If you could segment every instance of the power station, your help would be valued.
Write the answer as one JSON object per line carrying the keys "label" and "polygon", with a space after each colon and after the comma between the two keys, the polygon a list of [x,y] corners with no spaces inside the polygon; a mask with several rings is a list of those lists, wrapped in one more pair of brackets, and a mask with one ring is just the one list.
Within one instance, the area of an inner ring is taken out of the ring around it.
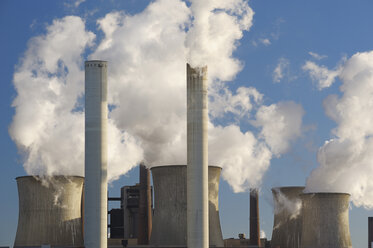
{"label": "power station", "polygon": [[[260,236],[259,201],[259,189],[250,189],[250,236],[247,240],[244,234],[240,234],[238,239],[223,239],[219,213],[219,185],[222,168],[208,165],[208,103],[207,90],[208,86],[207,66],[194,68],[186,64],[187,114],[187,165],[166,165],[154,166],[150,169],[140,164],[140,179],[138,184],[122,186],[120,197],[107,197],[107,121],[108,115],[107,92],[107,62],[99,60],[85,61],[85,177],[66,175],[17,177],[19,197],[19,218],[14,247],[80,247],[95,248],[118,247],[183,247],[196,248],[219,247],[308,248],[351,248],[351,242],[349,228],[349,194],[341,193],[305,193],[303,186],[273,188],[274,210],[274,223],[271,242]],[[108,201],[120,201],[120,208],[108,210]],[[369,238],[369,246],[373,243],[373,233]],[[373,220],[369,219],[369,227],[373,229]]]}

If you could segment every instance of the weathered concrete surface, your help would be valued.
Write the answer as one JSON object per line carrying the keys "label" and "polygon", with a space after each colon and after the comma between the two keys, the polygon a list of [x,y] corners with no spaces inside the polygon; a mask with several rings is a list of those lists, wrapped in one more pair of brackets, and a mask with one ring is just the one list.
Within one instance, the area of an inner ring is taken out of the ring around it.
{"label": "weathered concrete surface", "polygon": [[301,248],[352,248],[349,227],[349,199],[350,195],[345,193],[308,193],[301,195],[302,201],[303,216],[302,231],[302,237]]}
{"label": "weathered concrete surface", "polygon": [[84,233],[85,247],[90,248],[107,248],[107,154],[107,113],[108,109],[107,100],[107,61],[102,61],[94,60],[85,62],[85,200]]}
{"label": "weathered concrete surface", "polygon": [[[154,190],[154,206],[153,227],[150,241],[150,245],[173,245],[186,246],[187,240],[187,209],[186,182],[187,166],[183,165],[175,165],[171,166],[158,166],[151,169],[152,173]],[[211,246],[224,247],[220,223],[218,201],[219,183],[221,167],[209,166],[208,174],[209,202],[209,241]]]}
{"label": "weathered concrete surface", "polygon": [[187,165],[187,219],[188,223],[187,228],[187,243],[189,248],[207,248],[209,243],[208,238],[209,228],[208,223],[209,211],[208,200],[208,120],[207,77],[207,66],[199,68],[193,68],[187,63]]}
{"label": "weathered concrete surface", "polygon": [[277,188],[273,188],[272,190],[274,202],[274,223],[271,243],[271,247],[299,248],[301,244],[302,215],[300,194],[303,194],[304,187],[279,187]]}
{"label": "weathered concrete surface", "polygon": [[76,176],[64,176],[42,177],[25,176],[17,178],[18,191],[19,195],[19,214],[17,231],[14,246],[16,247],[49,245],[53,246],[76,247],[83,246],[82,217],[82,211],[81,207],[84,178]]}

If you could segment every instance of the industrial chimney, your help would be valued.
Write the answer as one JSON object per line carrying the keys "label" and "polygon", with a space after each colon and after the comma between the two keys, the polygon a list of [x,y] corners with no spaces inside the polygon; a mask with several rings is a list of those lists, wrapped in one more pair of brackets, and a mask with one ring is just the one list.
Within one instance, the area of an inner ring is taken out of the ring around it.
{"label": "industrial chimney", "polygon": [[323,248],[327,247],[334,248],[352,248],[349,227],[349,199],[350,195],[346,193],[308,193],[301,195],[302,201],[303,220],[302,227],[302,235],[301,248]]}
{"label": "industrial chimney", "polygon": [[144,164],[140,164],[140,183],[139,204],[139,208],[138,241],[138,245],[144,245],[149,244],[150,237],[152,230],[152,202],[150,182],[150,172],[148,168]]}
{"label": "industrial chimney", "polygon": [[[187,189],[186,179],[187,169],[185,165],[168,165],[166,166],[157,166],[151,168],[154,190],[154,207],[153,228],[150,241],[150,245],[155,246],[186,246],[187,242],[187,197],[186,193]],[[224,245],[220,224],[218,198],[221,167],[209,166],[208,180],[209,214],[209,246],[223,247]]]}
{"label": "industrial chimney", "polygon": [[373,217],[368,217],[368,248],[373,248]]}
{"label": "industrial chimney", "polygon": [[274,202],[274,222],[272,234],[271,247],[274,248],[282,247],[291,248],[299,248],[301,244],[302,215],[300,194],[303,194],[304,187],[280,187],[274,188],[272,190]]}
{"label": "industrial chimney", "polygon": [[63,247],[81,247],[85,244],[83,243],[82,220],[82,195],[84,178],[77,176],[45,176],[43,177],[35,176],[16,177],[18,187],[19,201],[19,211],[18,224],[14,247],[39,247],[42,245],[47,245]]}
{"label": "industrial chimney", "polygon": [[260,233],[259,212],[259,208],[258,189],[256,188],[252,189],[250,189],[250,243],[251,245],[260,246]]}
{"label": "industrial chimney", "polygon": [[107,154],[107,65],[107,61],[93,60],[85,62],[85,191],[84,242],[86,248],[107,248]]}
{"label": "industrial chimney", "polygon": [[187,246],[190,248],[208,248],[209,243],[208,208],[208,135],[207,131],[208,125],[207,72],[207,66],[200,68],[193,68],[187,63],[187,221]]}

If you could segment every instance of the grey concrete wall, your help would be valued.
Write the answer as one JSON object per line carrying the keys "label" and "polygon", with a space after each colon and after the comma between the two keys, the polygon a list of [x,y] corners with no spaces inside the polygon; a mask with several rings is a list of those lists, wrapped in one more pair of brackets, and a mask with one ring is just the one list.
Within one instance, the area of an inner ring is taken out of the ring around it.
{"label": "grey concrete wall", "polygon": [[303,216],[302,231],[302,237],[301,248],[352,248],[349,227],[349,199],[350,195],[345,193],[308,193],[301,195],[302,201]]}
{"label": "grey concrete wall", "polygon": [[[150,245],[180,245],[185,246],[187,242],[187,207],[186,182],[187,166],[183,165],[176,165],[172,166],[158,166],[151,169],[153,179],[154,195],[154,206],[153,227],[150,241]],[[220,223],[218,201],[219,183],[221,167],[209,166],[208,174],[209,202],[209,240],[210,244],[219,247],[224,247]]]}
{"label": "grey concrete wall", "polygon": [[303,194],[304,187],[280,187],[274,188],[272,190],[274,202],[274,225],[272,233],[271,247],[275,248],[279,247],[294,248],[299,248],[301,244],[302,226],[302,220],[301,201],[300,194]]}
{"label": "grey concrete wall", "polygon": [[28,246],[39,246],[44,245],[72,247],[83,246],[82,217],[82,212],[81,207],[84,178],[75,176],[57,176],[40,178],[40,177],[26,176],[17,178],[18,191],[19,195],[19,214],[17,231],[14,245],[15,247]]}

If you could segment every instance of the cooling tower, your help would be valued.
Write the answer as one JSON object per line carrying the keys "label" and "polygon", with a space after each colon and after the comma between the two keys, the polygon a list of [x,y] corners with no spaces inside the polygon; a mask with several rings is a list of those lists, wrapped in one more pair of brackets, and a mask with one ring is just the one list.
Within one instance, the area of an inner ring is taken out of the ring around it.
{"label": "cooling tower", "polygon": [[352,248],[349,229],[349,194],[343,193],[308,193],[301,195],[302,201],[303,220],[302,227],[302,237],[301,248]]}
{"label": "cooling tower", "polygon": [[207,131],[208,125],[207,72],[207,66],[199,68],[193,68],[187,63],[187,166],[187,222],[187,244],[189,248],[207,248],[209,243],[208,236],[209,231],[208,196],[208,135]]}
{"label": "cooling tower", "polygon": [[[153,227],[150,241],[150,245],[179,245],[186,246],[187,240],[187,207],[186,182],[187,166],[183,165],[174,165],[170,166],[160,166],[151,168],[153,180],[154,192],[154,206]],[[211,246],[223,247],[224,245],[220,224],[218,200],[219,183],[221,167],[209,166],[208,169],[209,224],[209,241]]]}
{"label": "cooling tower", "polygon": [[271,247],[276,248],[299,248],[301,244],[301,238],[302,220],[301,203],[300,194],[303,194],[304,187],[280,187],[274,188],[272,190],[274,201],[274,225],[272,233]]}
{"label": "cooling tower", "polygon": [[83,246],[82,218],[82,209],[81,209],[84,178],[76,176],[58,176],[48,177],[27,176],[16,178],[18,187],[19,201],[19,211],[18,224],[14,247],[28,247],[45,245],[71,247],[79,247]]}

